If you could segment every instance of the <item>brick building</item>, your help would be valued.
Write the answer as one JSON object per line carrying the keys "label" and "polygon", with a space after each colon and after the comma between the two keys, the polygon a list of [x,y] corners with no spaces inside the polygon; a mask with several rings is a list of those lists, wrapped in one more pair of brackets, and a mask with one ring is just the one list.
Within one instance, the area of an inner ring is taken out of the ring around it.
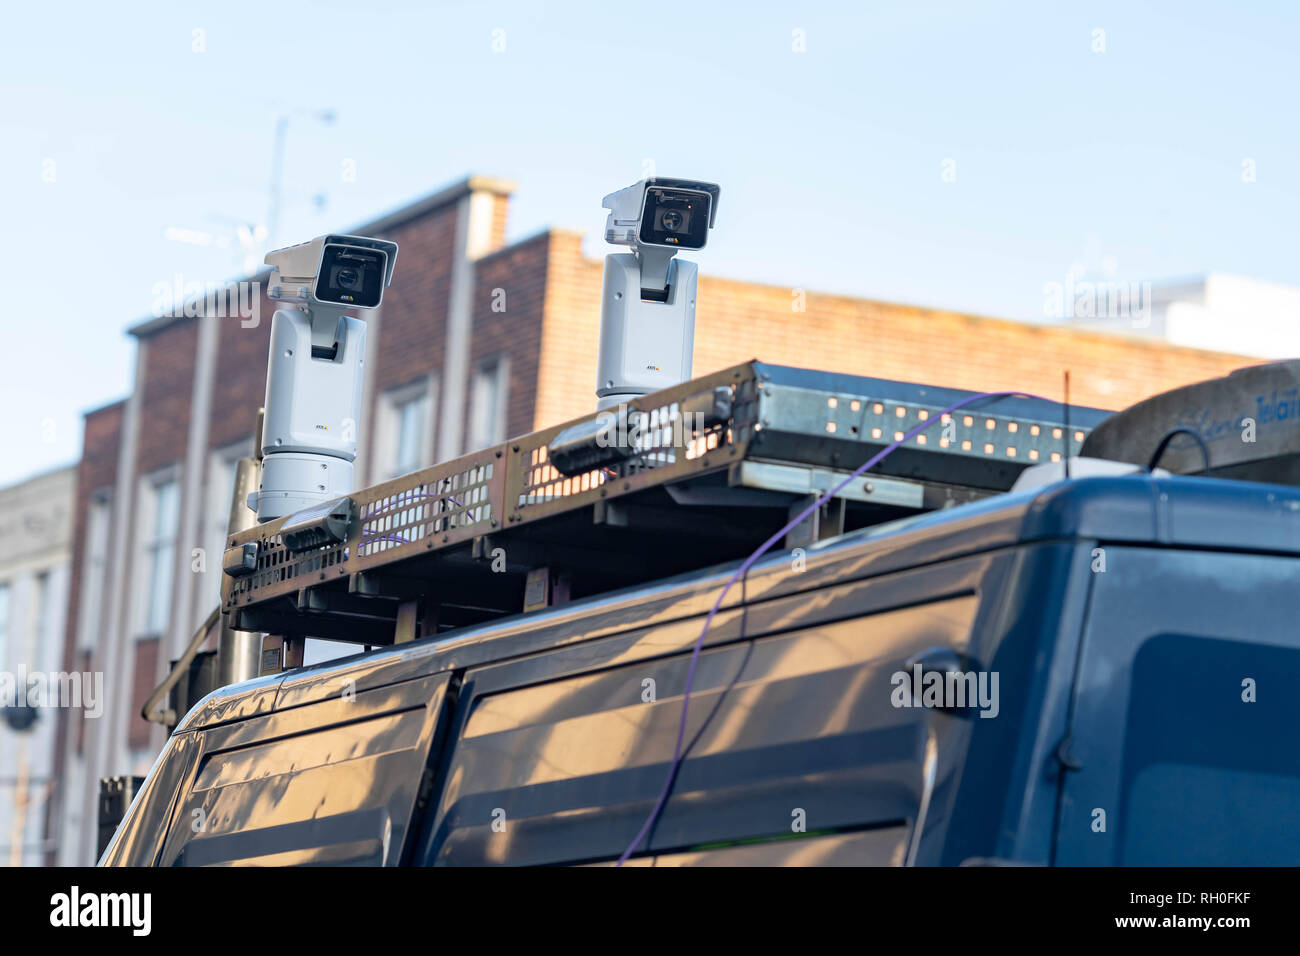
{"label": "brick building", "polygon": [[[107,698],[101,719],[65,718],[56,759],[59,863],[90,862],[94,844],[94,783],[100,776],[146,771],[162,742],[162,730],[139,719],[140,705],[218,599],[221,551],[236,459],[249,453],[264,389],[271,302],[260,298],[260,320],[208,316],[155,318],[131,329],[137,343],[134,388],[124,401],[86,414],[84,456],[78,470],[65,668],[104,670]],[[593,410],[602,263],[583,257],[580,234],[552,229],[507,245],[504,232],[511,185],[475,176],[354,231],[397,241],[401,248],[395,279],[381,310],[368,314],[367,374],[356,479],[368,484]],[[1062,369],[1071,368],[1075,403],[1116,408],[1177,385],[1224,374],[1250,359],[1060,326],[1047,327],[701,276],[694,364],[696,375],[755,357],[771,362],[983,390],[1012,388],[1058,396]]]}

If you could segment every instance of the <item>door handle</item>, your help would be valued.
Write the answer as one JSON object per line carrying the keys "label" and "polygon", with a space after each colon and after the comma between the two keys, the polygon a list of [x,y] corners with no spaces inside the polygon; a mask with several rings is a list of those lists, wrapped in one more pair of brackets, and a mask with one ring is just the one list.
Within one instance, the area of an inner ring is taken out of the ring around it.
{"label": "door handle", "polygon": [[[927,705],[930,709],[936,709],[957,717],[969,717],[979,712],[980,704],[977,691],[978,675],[983,671],[977,660],[950,647],[933,647],[910,656],[904,663],[912,680],[912,698],[919,703],[925,699],[920,696],[927,684],[933,685],[933,681],[927,681],[928,675],[939,674],[943,691],[940,695],[940,703]],[[955,690],[956,681],[949,682],[948,674],[959,675],[963,678],[961,690],[962,704],[958,704],[949,687]],[[976,675],[976,687],[972,688],[963,680],[970,674]]]}

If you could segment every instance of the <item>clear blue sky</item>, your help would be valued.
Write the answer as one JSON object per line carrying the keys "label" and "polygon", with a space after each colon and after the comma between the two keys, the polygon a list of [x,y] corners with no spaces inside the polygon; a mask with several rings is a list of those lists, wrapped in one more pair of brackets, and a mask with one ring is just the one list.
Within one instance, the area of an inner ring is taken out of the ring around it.
{"label": "clear blue sky", "polygon": [[[2,483],[77,459],[83,412],[127,393],[134,349],[123,330],[151,314],[154,285],[180,273],[192,281],[215,281],[240,272],[236,251],[166,239],[170,227],[229,237],[238,223],[266,222],[273,125],[281,110],[335,109],[333,126],[299,117],[289,127],[281,237],[285,243],[364,222],[473,172],[516,180],[511,239],[554,225],[587,230],[589,253],[600,254],[601,196],[640,177],[646,158],[663,174],[713,179],[723,185],[717,228],[699,262],[712,274],[1031,320],[1041,317],[1044,283],[1063,280],[1072,262],[1125,279],[1164,279],[1220,270],[1300,285],[1299,5],[1293,3],[780,3],[338,2],[312,3],[22,3],[8,6],[0,71],[0,262],[5,262]],[[956,159],[957,182],[941,181],[943,160]],[[1242,182],[1242,159],[1254,160],[1257,182]],[[806,31],[806,53],[792,52],[793,30]],[[1105,53],[1093,53],[1094,29],[1105,30]],[[493,52],[494,30],[504,30],[505,51]],[[355,182],[343,181],[344,160],[354,161]]]}

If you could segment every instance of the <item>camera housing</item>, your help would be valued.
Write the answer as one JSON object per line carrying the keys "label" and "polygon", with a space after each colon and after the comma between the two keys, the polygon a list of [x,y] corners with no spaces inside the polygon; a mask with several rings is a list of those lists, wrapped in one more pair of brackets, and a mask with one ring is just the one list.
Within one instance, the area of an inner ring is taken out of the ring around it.
{"label": "camera housing", "polygon": [[273,315],[261,444],[263,454],[258,490],[250,502],[262,522],[317,507],[354,490],[353,462],[356,456],[363,389],[366,325],[346,311],[377,308],[392,278],[398,248],[396,243],[367,237],[331,234],[268,253],[265,262],[273,267],[268,296],[286,304]]}
{"label": "camera housing", "polygon": [[720,187],[716,184],[693,180],[650,177],[606,196],[602,205],[610,211],[606,224],[605,238],[609,243],[634,246],[660,246],[675,249],[701,249],[706,244],[708,231],[714,226]]}
{"label": "camera housing", "polygon": [[398,249],[397,244],[390,241],[358,236],[332,234],[267,253],[265,263],[273,267],[269,291],[270,298],[282,301],[300,301],[353,308],[374,309],[381,304],[383,291],[391,282]]}
{"label": "camera housing", "polygon": [[650,177],[604,197],[603,206],[609,211],[605,232],[607,242],[633,247],[632,253],[610,254],[605,260],[602,295],[602,315],[597,384],[598,408],[605,409],[691,378],[698,266],[693,262],[674,258],[679,250],[702,249],[715,222],[720,186],[704,181]]}

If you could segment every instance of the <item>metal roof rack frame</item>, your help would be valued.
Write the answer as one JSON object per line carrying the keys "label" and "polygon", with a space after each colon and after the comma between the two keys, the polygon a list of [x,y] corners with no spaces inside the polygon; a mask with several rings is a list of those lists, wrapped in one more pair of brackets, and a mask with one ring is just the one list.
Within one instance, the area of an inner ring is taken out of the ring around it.
{"label": "metal roof rack frame", "polygon": [[[634,399],[621,413],[599,412],[360,490],[320,508],[268,522],[227,538],[222,603],[227,625],[236,629],[382,646],[742,558],[811,501],[906,431],[974,392],[785,367],[752,361]],[[791,548],[850,530],[1005,492],[1024,467],[1077,454],[1087,436],[1110,412],[1071,407],[1067,435],[1063,405],[1039,399],[1015,398],[963,409],[913,438],[786,538]]]}

